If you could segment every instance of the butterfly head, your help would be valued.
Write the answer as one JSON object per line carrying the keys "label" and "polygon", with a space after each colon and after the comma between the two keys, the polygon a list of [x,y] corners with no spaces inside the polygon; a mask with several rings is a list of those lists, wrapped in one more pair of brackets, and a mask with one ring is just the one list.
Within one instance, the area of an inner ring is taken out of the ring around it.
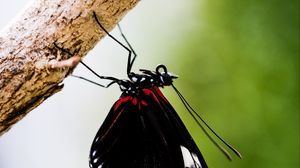
{"label": "butterfly head", "polygon": [[167,69],[165,65],[160,64],[160,66],[159,64],[156,68],[156,73],[159,77],[159,82],[160,86],[167,86],[172,84],[173,83],[173,79],[177,79],[178,77],[178,76],[167,71]]}

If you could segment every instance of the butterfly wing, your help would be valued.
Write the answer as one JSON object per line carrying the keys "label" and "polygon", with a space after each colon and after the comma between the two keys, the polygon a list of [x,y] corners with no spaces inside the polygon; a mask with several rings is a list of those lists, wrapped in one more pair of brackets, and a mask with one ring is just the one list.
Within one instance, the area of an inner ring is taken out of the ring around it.
{"label": "butterfly wing", "polygon": [[122,97],[114,104],[105,120],[101,126],[94,139],[90,152],[90,168],[113,167],[121,167],[126,166],[126,163],[129,156],[133,157],[131,153],[132,149],[139,139],[137,136],[139,135],[139,121],[135,106],[133,106],[131,96]]}
{"label": "butterfly wing", "polygon": [[[135,97],[127,96],[120,99],[114,104],[104,122],[97,133],[92,145],[90,153],[90,168],[117,168],[121,167],[136,168],[171,168],[182,168],[184,164],[178,164],[173,156],[173,154],[176,149],[174,150],[165,144],[164,135],[156,128],[158,125],[157,116],[152,116],[150,113],[155,110],[152,106],[144,105],[142,100],[139,100]],[[180,151],[177,151],[177,155],[180,155]]]}
{"label": "butterfly wing", "polygon": [[[202,155],[193,139],[186,128],[184,124],[174,109],[168,101],[161,92],[157,86],[151,89],[144,89],[144,92],[147,97],[146,99],[149,101],[149,104],[155,105],[154,109],[160,109],[161,113],[155,115],[163,115],[156,118],[164,118],[162,122],[158,122],[162,124],[161,128],[167,129],[165,135],[168,139],[174,143],[172,148],[176,148],[181,150],[181,157],[183,157],[184,167],[192,168],[207,168],[206,163]],[[151,99],[154,102],[150,102]]]}
{"label": "butterfly wing", "polygon": [[92,145],[90,153],[90,168],[117,168],[121,167],[138,168],[205,168],[207,167],[200,152],[181,121],[177,114],[169,103],[154,89],[144,89],[138,97],[128,96],[123,96],[114,104],[104,122],[97,133]]}

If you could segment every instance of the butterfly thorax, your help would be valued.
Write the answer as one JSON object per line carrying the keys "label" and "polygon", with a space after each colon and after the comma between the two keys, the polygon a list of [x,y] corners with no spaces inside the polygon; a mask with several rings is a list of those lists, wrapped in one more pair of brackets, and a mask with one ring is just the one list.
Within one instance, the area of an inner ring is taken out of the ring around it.
{"label": "butterfly thorax", "polygon": [[[152,71],[143,69],[139,70],[143,73],[137,74],[131,71],[128,75],[129,80],[122,80],[116,81],[119,85],[122,92],[128,94],[139,94],[139,93],[142,89],[156,87],[154,86],[161,87],[168,86],[172,84],[174,79],[178,77],[167,71],[167,68],[163,65],[158,65],[156,69],[156,71]],[[162,69],[163,71],[160,70]]]}

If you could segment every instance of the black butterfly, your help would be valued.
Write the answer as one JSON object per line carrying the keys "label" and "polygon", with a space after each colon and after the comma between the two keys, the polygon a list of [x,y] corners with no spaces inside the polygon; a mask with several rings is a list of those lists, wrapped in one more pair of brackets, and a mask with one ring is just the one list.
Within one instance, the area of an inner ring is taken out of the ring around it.
{"label": "black butterfly", "polygon": [[[142,69],[140,75],[130,71],[136,56],[134,51],[122,32],[121,28],[118,26],[121,33],[128,47],[124,45],[107,32],[100,23],[95,12],[93,14],[97,23],[104,32],[110,37],[128,51],[127,74],[129,79],[121,80],[113,77],[101,76],[94,72],[92,69],[82,62],[83,65],[100,78],[112,81],[106,86],[94,82],[82,77],[74,76],[104,87],[108,87],[115,83],[119,85],[122,92],[121,96],[112,107],[108,115],[97,133],[90,150],[90,168],[185,168],[208,168],[202,155],[190,134],[174,109],[159,89],[159,87],[172,86],[191,115],[209,138],[230,160],[231,158],[227,151],[222,147],[212,138],[201,124],[201,122],[228,147],[240,157],[239,152],[233,148],[217,135],[203,120],[187,102],[180,92],[176,88],[173,84],[173,80],[178,77],[167,71],[166,66],[160,65],[153,71]],[[133,59],[131,56],[133,52]]]}

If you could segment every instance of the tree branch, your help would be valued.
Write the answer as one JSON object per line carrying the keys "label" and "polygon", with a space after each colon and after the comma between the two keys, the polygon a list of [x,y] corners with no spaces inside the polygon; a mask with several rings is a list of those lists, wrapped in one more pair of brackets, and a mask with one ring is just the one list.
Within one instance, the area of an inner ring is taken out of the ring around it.
{"label": "tree branch", "polygon": [[[121,19],[126,13],[136,5],[139,0],[36,0],[30,7],[26,9],[22,15],[16,19],[13,23],[0,33],[0,135],[7,131],[12,125],[24,117],[30,111],[39,105],[50,96],[62,89],[63,85],[60,84],[67,75],[70,74],[79,61],[81,57],[85,56],[96,44],[100,39],[106,35],[102,30],[100,30],[93,17],[92,11],[96,12],[102,24],[107,30],[111,30]],[[69,51],[65,52],[56,47],[56,45]],[[77,55],[72,58],[67,52]]]}

